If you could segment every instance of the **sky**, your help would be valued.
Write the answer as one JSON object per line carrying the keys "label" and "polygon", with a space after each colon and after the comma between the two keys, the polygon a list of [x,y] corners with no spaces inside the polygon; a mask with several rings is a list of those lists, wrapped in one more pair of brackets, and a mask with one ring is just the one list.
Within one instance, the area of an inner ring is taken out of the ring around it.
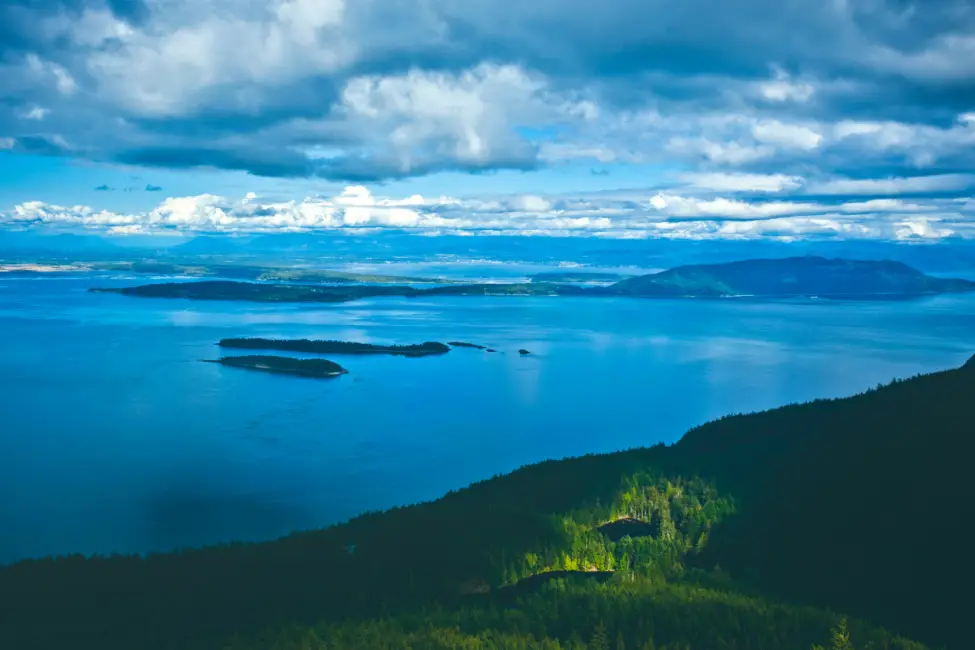
{"label": "sky", "polygon": [[937,241],[975,237],[975,5],[971,0],[733,0],[244,0],[6,0],[0,7],[0,228],[84,231],[114,235],[329,231],[679,239],[838,239]]}

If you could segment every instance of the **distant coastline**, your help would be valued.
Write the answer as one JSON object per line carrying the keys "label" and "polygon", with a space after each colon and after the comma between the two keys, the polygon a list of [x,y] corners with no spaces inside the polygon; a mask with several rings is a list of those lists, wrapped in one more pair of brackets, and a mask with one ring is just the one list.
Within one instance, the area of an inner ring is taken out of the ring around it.
{"label": "distant coastline", "polygon": [[328,340],[316,340],[300,339],[296,340],[253,338],[228,338],[219,341],[218,346],[224,348],[258,350],[267,350],[323,354],[365,355],[378,354],[411,357],[419,357],[444,354],[450,351],[450,347],[442,343],[432,342],[410,345],[380,345],[365,343]]}
{"label": "distant coastline", "polygon": [[605,286],[585,286],[579,283],[534,282],[499,284],[451,284],[422,288],[401,284],[304,285],[229,281],[206,281],[152,284],[118,288],[91,288],[92,292],[114,293],[137,297],[293,303],[340,303],[373,297],[496,296],[569,296],[659,298],[797,298],[893,300],[929,295],[975,291],[975,281],[930,276],[899,262],[832,259],[811,256],[776,259],[760,259],[720,264],[683,266],[657,273],[632,277]]}

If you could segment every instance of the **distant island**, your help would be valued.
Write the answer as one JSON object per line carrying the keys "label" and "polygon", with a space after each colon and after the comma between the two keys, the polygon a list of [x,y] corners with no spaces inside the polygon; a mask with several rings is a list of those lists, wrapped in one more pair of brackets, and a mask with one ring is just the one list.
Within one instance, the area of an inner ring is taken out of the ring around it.
{"label": "distant island", "polygon": [[486,346],[465,342],[454,341],[447,344],[453,347],[469,348],[481,350],[486,350]]}
{"label": "distant island", "polygon": [[4,274],[17,275],[54,274],[60,273],[77,272],[88,270],[88,267],[76,264],[45,264],[23,263],[12,263],[10,264],[0,264],[0,273]]}
{"label": "distant island", "polygon": [[243,338],[228,338],[219,341],[218,346],[225,348],[260,350],[270,350],[307,353],[359,355],[372,354],[382,354],[411,357],[419,357],[445,354],[452,349],[443,343],[432,342],[410,345],[380,345],[365,343],[328,340]]}
{"label": "distant island", "polygon": [[404,285],[372,285],[316,286],[225,281],[208,281],[154,284],[120,288],[94,288],[90,291],[143,297],[268,302],[306,302],[339,303],[358,299],[383,296],[415,297],[428,296],[559,296],[669,298],[771,298],[814,297],[830,299],[893,299],[975,290],[975,282],[962,279],[947,279],[930,276],[899,262],[885,261],[859,261],[808,256],[778,259],[760,259],[720,264],[683,266],[662,272],[625,279],[608,286],[591,287],[556,283],[458,284],[421,288]]}
{"label": "distant island", "polygon": [[[366,298],[386,296],[410,297],[425,296],[477,296],[506,295],[543,296],[568,295],[574,289],[566,285],[514,284],[484,284],[450,285],[421,289],[406,285],[378,285],[354,284],[337,286],[281,284],[229,281],[207,281],[161,283],[118,288],[91,288],[90,292],[103,293],[115,293],[129,296],[155,298],[179,298],[195,300],[205,300],[298,303],[339,303]],[[586,290],[578,287],[579,293]]]}
{"label": "distant island", "polygon": [[870,298],[913,296],[970,291],[975,290],[975,282],[959,279],[945,279],[929,276],[903,263],[890,261],[861,261],[809,256],[779,259],[759,259],[719,264],[682,266],[655,274],[636,277],[621,281],[610,288],[615,294],[648,297],[734,297],[738,296],[775,297]]}
{"label": "distant island", "polygon": [[227,366],[270,373],[322,379],[335,378],[348,372],[340,365],[326,359],[300,359],[276,356],[251,355],[245,356],[224,357],[214,360],[205,360],[209,363],[216,363]]}

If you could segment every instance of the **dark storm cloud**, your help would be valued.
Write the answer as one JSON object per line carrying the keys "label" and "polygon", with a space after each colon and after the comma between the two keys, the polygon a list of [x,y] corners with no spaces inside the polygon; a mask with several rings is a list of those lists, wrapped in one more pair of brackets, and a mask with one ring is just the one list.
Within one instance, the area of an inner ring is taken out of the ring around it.
{"label": "dark storm cloud", "polygon": [[[13,0],[0,7],[0,99],[10,109],[0,113],[0,142],[17,142],[16,150],[53,153],[161,167],[213,166],[267,176],[313,176],[364,182],[452,170],[477,173],[497,169],[527,169],[577,160],[592,162],[673,162],[702,167],[810,174],[904,174],[960,171],[975,163],[957,123],[960,114],[975,110],[975,9],[969,0],[833,0],[813,3],[796,0],[650,0],[475,0],[297,1],[224,3],[213,0],[114,0],[107,2]],[[872,137],[834,138],[836,122],[904,123],[907,130],[874,131]],[[816,147],[797,144],[796,133],[769,136],[768,121],[809,129],[823,137]],[[739,116],[739,126],[715,125],[714,116]],[[948,134],[914,133],[922,127],[938,128]]]}
{"label": "dark storm cloud", "polygon": [[271,150],[249,149],[237,150],[196,147],[180,148],[154,147],[120,152],[115,158],[121,162],[151,167],[182,168],[211,167],[215,168],[248,171],[259,176],[278,177],[307,176],[310,170],[310,163],[304,156],[275,149]]}

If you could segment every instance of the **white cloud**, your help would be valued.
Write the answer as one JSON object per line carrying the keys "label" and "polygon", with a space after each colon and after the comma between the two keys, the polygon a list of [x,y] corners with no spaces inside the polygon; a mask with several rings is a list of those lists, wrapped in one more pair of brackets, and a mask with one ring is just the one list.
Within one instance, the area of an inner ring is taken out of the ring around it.
{"label": "white cloud", "polygon": [[775,193],[798,189],[804,182],[801,177],[781,174],[756,174],[712,172],[710,173],[686,173],[678,175],[678,180],[691,187],[718,192],[760,192]]}
{"label": "white cloud", "polygon": [[810,194],[833,195],[882,195],[917,194],[944,192],[956,192],[975,187],[975,174],[943,174],[929,176],[862,179],[852,179],[840,178],[810,183],[806,190]]}
{"label": "white cloud", "polygon": [[950,228],[941,228],[936,226],[932,220],[922,219],[914,219],[900,222],[896,225],[895,236],[898,240],[915,239],[941,239],[952,236],[956,233]]}
{"label": "white cloud", "polygon": [[357,77],[347,84],[342,94],[342,118],[381,152],[379,156],[391,156],[400,172],[405,173],[430,163],[431,151],[439,159],[474,166],[484,165],[499,157],[525,155],[523,141],[511,128],[516,124],[531,124],[555,116],[556,108],[549,104],[544,94],[545,83],[516,66],[483,65],[458,75],[416,71],[393,77]]}
{"label": "white cloud", "polygon": [[149,2],[147,7],[153,16],[143,26],[99,25],[93,37],[91,20],[78,24],[72,33],[76,42],[83,44],[109,36],[118,40],[115,47],[94,49],[87,60],[87,69],[108,99],[142,115],[153,117],[183,116],[198,108],[230,102],[255,109],[272,99],[263,92],[249,92],[248,86],[280,87],[300,77],[332,73],[351,60],[357,45],[342,30],[346,8],[344,0],[277,0],[266,5],[241,5],[230,12],[187,0]]}
{"label": "white cloud", "polygon": [[76,93],[78,89],[78,85],[74,78],[65,68],[58,64],[50,61],[43,60],[35,54],[33,53],[27,55],[26,61],[28,68],[36,77],[44,82],[52,84],[61,95],[72,95]]}
{"label": "white cloud", "polygon": [[516,210],[526,212],[547,212],[552,209],[552,203],[546,199],[542,197],[530,195],[516,197],[510,201],[511,206]]}
{"label": "white cloud", "polygon": [[682,156],[702,157],[713,163],[735,166],[758,161],[772,156],[775,152],[774,148],[767,146],[757,146],[745,144],[736,141],[718,142],[705,138],[688,138],[680,136],[670,139],[666,146],[667,151]]}
{"label": "white cloud", "polygon": [[725,219],[750,219],[765,218],[789,214],[818,211],[821,207],[813,203],[775,202],[750,202],[725,198],[705,199],[660,193],[650,198],[650,206],[666,217],[685,218],[719,217]]}
{"label": "white cloud", "polygon": [[326,230],[365,233],[392,229],[432,235],[447,233],[500,233],[557,236],[704,238],[814,237],[821,236],[889,239],[908,237],[940,238],[954,235],[969,236],[972,230],[951,225],[965,221],[965,203],[957,199],[934,199],[909,202],[889,197],[834,204],[809,201],[750,201],[723,197],[702,199],[663,192],[641,197],[634,192],[559,196],[517,195],[502,197],[465,199],[414,195],[401,198],[375,196],[367,187],[350,185],[333,197],[311,197],[298,201],[266,201],[251,192],[236,200],[210,194],[168,198],[148,212],[120,213],[83,206],[59,206],[36,201],[23,203],[6,212],[0,212],[0,223],[89,229],[117,235],[168,232],[277,232]]}
{"label": "white cloud", "polygon": [[37,106],[35,106],[21,114],[22,118],[27,120],[42,121],[51,113],[50,109]]}
{"label": "white cloud", "polygon": [[796,102],[801,103],[806,102],[813,96],[815,89],[810,83],[793,81],[790,75],[784,69],[776,67],[773,71],[773,79],[759,84],[759,90],[762,97],[771,102]]}
{"label": "white cloud", "polygon": [[752,133],[756,140],[779,147],[797,149],[809,151],[817,149],[823,140],[823,135],[808,127],[794,124],[785,124],[777,120],[759,122],[752,128]]}
{"label": "white cloud", "polygon": [[4,138],[0,138],[0,150],[10,150],[14,148],[17,142],[12,138],[6,137]]}

